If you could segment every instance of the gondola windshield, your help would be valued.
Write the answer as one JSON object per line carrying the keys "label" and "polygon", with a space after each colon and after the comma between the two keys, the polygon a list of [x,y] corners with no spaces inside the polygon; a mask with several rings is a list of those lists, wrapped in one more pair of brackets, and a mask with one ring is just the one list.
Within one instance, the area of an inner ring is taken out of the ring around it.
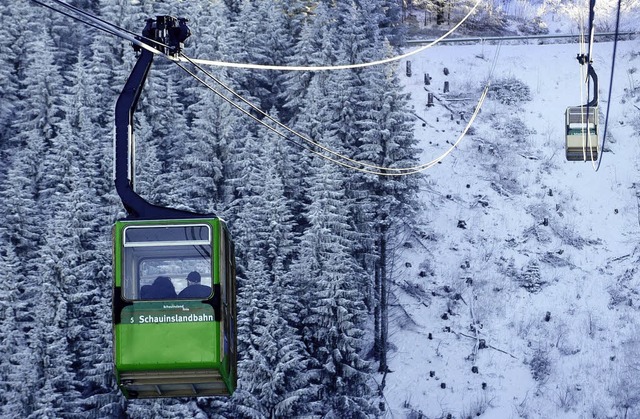
{"label": "gondola windshield", "polygon": [[[124,242],[123,269],[123,297],[128,300],[174,299],[189,286],[187,278],[191,272],[197,272],[200,277],[200,286],[212,289],[211,258],[211,228],[207,225],[193,225],[195,226],[137,227],[131,226],[126,228],[123,235]],[[160,277],[169,277],[175,291],[163,295],[155,282]],[[202,299],[210,295],[195,297]]]}

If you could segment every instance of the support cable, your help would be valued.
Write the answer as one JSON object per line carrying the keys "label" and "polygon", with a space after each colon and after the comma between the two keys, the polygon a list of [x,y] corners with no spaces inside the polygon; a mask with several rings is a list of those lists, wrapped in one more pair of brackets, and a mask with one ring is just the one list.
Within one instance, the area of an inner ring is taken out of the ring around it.
{"label": "support cable", "polygon": [[[207,65],[245,69],[270,70],[295,71],[331,71],[362,68],[390,63],[404,59],[421,52],[439,43],[458,29],[469,17],[473,15],[483,0],[476,0],[475,4],[465,16],[453,27],[443,35],[435,40],[426,45],[408,53],[392,57],[386,59],[363,63],[325,66],[286,66],[266,65],[246,63],[238,63],[190,58],[189,62]],[[94,23],[98,28],[127,40],[138,46],[156,54],[163,54],[159,50],[142,41],[143,40],[162,46],[161,44],[156,41],[141,36],[103,20],[81,9],[66,3],[60,0],[51,0],[56,3],[83,16],[85,18]],[[57,11],[84,23],[86,22],[48,6],[37,0],[32,0],[36,3]],[[188,56],[181,59],[187,61]],[[168,56],[169,59],[175,60],[175,58]]]}
{"label": "support cable", "polygon": [[190,59],[189,62],[205,65],[243,69],[268,70],[293,71],[329,71],[355,69],[386,64],[404,59],[421,52],[439,43],[453,33],[471,16],[475,13],[482,0],[477,0],[475,4],[465,16],[453,27],[443,35],[428,44],[413,51],[403,54],[380,60],[369,62],[352,64],[321,66],[292,66],[266,65],[246,63],[240,63],[198,59]]}
{"label": "support cable", "polygon": [[82,23],[107,33],[129,41],[135,45],[147,50],[157,55],[164,55],[171,60],[176,60],[174,58],[161,52],[161,51],[142,41],[143,39],[149,42],[162,45],[156,41],[137,35],[131,35],[130,31],[120,28],[93,15],[59,0],[52,0],[56,3],[83,16],[82,18],[70,14],[46,4],[38,0],[30,0],[35,3]]}
{"label": "support cable", "polygon": [[308,143],[322,150],[331,154],[336,157],[354,164],[358,166],[362,166],[380,170],[403,171],[403,169],[389,168],[375,165],[364,162],[360,162],[327,147],[321,144],[291,128],[283,124],[255,105],[247,100],[205,69],[189,58],[185,56],[186,60],[191,63],[199,70],[203,72],[207,77],[211,79],[228,92],[249,106],[255,111],[272,122],[276,125]]}
{"label": "support cable", "polygon": [[[277,125],[316,147],[337,157],[330,157],[312,148],[300,144],[275,128],[267,124],[244,109],[216,90],[184,66],[178,65],[185,71],[216,94],[254,120],[289,141],[323,158],[341,166],[366,173],[385,176],[400,176],[417,173],[432,167],[453,151],[464,137],[474,121],[488,93],[490,82],[489,80],[467,125],[461,134],[448,150],[439,157],[427,163],[416,166],[401,168],[384,167],[354,160],[322,145],[282,124],[243,98],[208,72],[206,74],[224,88],[242,101]],[[52,0],[57,4],[83,16],[82,18],[70,14],[46,4],[38,0],[31,0],[36,3],[75,20],[115,36],[128,40],[134,44],[155,54],[164,56],[177,64],[178,60],[190,62],[203,71],[197,64],[203,63],[203,60],[195,60],[188,57],[176,58],[170,56],[147,44],[143,40],[158,42],[141,37],[60,0]],[[273,69],[296,71],[310,71],[352,69],[384,64],[402,59],[420,52],[436,44],[453,32],[474,13],[482,0],[478,0],[468,14],[446,34],[429,44],[409,53],[374,62],[338,66],[302,67],[248,65],[236,63],[226,63],[233,67],[248,68]],[[492,67],[491,74],[495,67],[500,47],[498,46]],[[223,62],[215,64],[225,66]]]}
{"label": "support cable", "polygon": [[[498,44],[490,70],[486,88],[482,94],[475,111],[468,125],[463,132],[449,149],[439,157],[427,163],[416,166],[399,168],[388,167],[380,166],[352,159],[323,145],[304,135],[292,129],[273,118],[264,111],[244,98],[209,72],[185,55],[185,59],[190,62],[207,76],[228,92],[249,106],[254,110],[281,128],[285,130],[309,144],[331,154],[336,157],[328,160],[336,163],[335,158],[341,159],[350,162],[343,164],[343,166],[352,168],[360,166],[369,169],[364,169],[367,173],[393,175],[402,175],[418,173],[432,167],[441,161],[456,148],[470,127],[484,101],[487,94],[491,77],[495,69],[502,43]],[[220,93],[207,84],[198,79],[199,82],[220,96]],[[274,129],[257,118],[255,118],[251,115],[253,119],[272,130]],[[318,155],[324,158],[327,156],[314,152]],[[224,100],[230,100],[224,96]],[[187,71],[182,65],[183,70]],[[305,149],[310,150],[306,146]]]}
{"label": "support cable", "polygon": [[[289,137],[277,129],[269,125],[246,110],[218,91],[191,71],[175,60],[175,64],[197,80],[197,81],[247,116],[288,141],[311,152],[319,157],[347,168],[369,174],[384,176],[401,176],[419,173],[428,169],[439,163],[455,149],[456,149],[471,127],[480,111],[489,90],[490,84],[488,80],[473,113],[464,129],[453,144],[441,155],[429,162],[417,166],[398,168],[377,166],[355,160],[349,158],[341,160],[331,157],[325,155],[312,148],[302,145]],[[336,156],[341,156],[340,154],[327,148],[317,143],[305,136],[302,136],[303,139],[317,147],[321,147]],[[267,116],[269,120],[276,121],[254,105],[250,105],[252,109],[257,110],[263,115]],[[496,53],[492,68],[492,72],[495,67],[497,60],[498,53]],[[282,124],[277,123],[291,132],[298,134]],[[239,96],[237,93],[233,92],[235,96]],[[245,103],[249,102],[243,99]]]}
{"label": "support cable", "polygon": [[384,173],[382,173],[371,171],[347,164],[342,161],[334,159],[319,152],[311,148],[297,142],[275,128],[267,124],[218,91],[201,78],[179,62],[175,61],[174,63],[200,83],[229,104],[250,118],[289,142],[314,154],[329,161],[347,168],[371,174],[384,175]]}
{"label": "support cable", "polygon": [[[124,32],[136,37],[140,36],[133,32],[126,29],[120,27],[96,16],[77,7],[59,0],[50,0],[55,3],[72,11],[94,22],[98,22],[104,27],[114,28],[119,33]],[[159,42],[149,39],[149,41],[155,42],[159,44]],[[38,3],[38,1],[34,0]]]}

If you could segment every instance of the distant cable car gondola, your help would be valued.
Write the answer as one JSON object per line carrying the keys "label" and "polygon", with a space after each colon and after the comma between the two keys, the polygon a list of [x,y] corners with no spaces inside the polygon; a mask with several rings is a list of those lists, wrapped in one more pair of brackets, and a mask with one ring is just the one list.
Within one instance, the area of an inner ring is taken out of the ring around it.
{"label": "distant cable car gondola", "polygon": [[566,131],[566,145],[565,143],[566,159],[569,161],[597,161],[599,157],[598,112],[598,106],[588,106],[568,107],[565,114]]}
{"label": "distant cable car gondola", "polygon": [[577,59],[580,64],[587,66],[587,97],[590,89],[593,91],[593,98],[585,105],[571,107],[567,108],[565,115],[565,147],[566,159],[569,161],[596,161],[600,158],[599,135],[598,78],[596,73],[592,65],[591,55],[591,51],[594,33],[594,12],[595,0],[590,0],[589,25],[589,42],[586,54],[578,54]]}
{"label": "distant cable car gondola", "polygon": [[[117,191],[128,214],[127,218],[116,222],[113,231],[113,328],[115,373],[118,386],[127,398],[231,395],[235,389],[237,376],[236,330],[236,292],[234,246],[224,222],[216,216],[198,214],[150,204],[134,191],[134,157],[133,114],[153,59],[153,53],[143,49],[116,104],[115,181]],[[176,56],[189,33],[185,20],[167,16],[147,20],[142,40],[165,54]]]}

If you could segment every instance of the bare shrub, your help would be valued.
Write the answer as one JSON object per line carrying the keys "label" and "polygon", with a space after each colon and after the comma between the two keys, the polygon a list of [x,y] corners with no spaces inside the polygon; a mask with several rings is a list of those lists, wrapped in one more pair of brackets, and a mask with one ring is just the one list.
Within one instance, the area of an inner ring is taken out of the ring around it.
{"label": "bare shrub", "polygon": [[576,407],[577,401],[576,390],[575,386],[564,385],[564,386],[558,389],[556,394],[555,401],[557,407],[567,412],[568,412]]}
{"label": "bare shrub", "polygon": [[460,415],[461,419],[470,419],[482,416],[488,409],[488,408],[492,407],[492,403],[493,399],[489,399],[486,394],[482,394],[477,397],[464,409],[462,411]]}

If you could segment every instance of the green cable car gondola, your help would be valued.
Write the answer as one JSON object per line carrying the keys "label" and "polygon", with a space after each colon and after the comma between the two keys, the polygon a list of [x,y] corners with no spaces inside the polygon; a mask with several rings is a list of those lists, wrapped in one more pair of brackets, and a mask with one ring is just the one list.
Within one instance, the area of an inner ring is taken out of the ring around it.
{"label": "green cable car gondola", "polygon": [[[115,373],[118,386],[126,398],[137,398],[232,395],[237,382],[235,257],[233,244],[224,221],[214,215],[198,214],[150,204],[135,192],[133,187],[134,159],[133,114],[153,59],[153,53],[143,48],[116,105],[115,172],[116,189],[129,216],[115,223],[113,231],[113,340]],[[147,21],[142,40],[169,55],[177,55],[189,32],[185,20],[165,15]]]}

